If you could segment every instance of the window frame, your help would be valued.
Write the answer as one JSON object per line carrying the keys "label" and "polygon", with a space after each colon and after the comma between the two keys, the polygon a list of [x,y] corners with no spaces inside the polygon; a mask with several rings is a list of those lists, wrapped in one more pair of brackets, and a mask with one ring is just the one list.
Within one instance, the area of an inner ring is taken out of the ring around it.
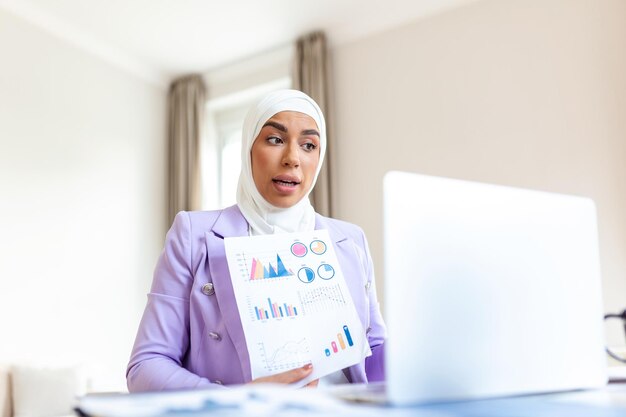
{"label": "window frame", "polygon": [[202,210],[223,209],[234,201],[224,201],[226,194],[223,189],[223,176],[225,163],[223,152],[229,138],[226,138],[224,132],[233,130],[233,126],[243,126],[243,121],[251,105],[268,92],[284,88],[291,88],[290,64],[292,60],[293,47],[283,47],[266,54],[260,55],[241,62],[206,73],[204,77],[209,94],[206,104],[205,129],[202,140],[200,158],[202,182]]}

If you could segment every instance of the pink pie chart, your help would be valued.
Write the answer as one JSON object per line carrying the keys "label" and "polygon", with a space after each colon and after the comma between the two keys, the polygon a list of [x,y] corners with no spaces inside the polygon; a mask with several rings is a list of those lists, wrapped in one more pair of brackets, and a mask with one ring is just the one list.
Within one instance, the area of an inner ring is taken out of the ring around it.
{"label": "pink pie chart", "polygon": [[302,257],[306,255],[308,250],[307,249],[306,245],[303,244],[303,243],[297,242],[293,244],[292,243],[291,250],[292,254],[298,257]]}

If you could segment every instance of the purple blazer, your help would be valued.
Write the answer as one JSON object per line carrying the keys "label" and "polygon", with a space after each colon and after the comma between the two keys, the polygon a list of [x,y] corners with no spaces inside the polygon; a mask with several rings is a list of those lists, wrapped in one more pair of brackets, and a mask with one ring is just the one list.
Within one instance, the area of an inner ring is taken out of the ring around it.
{"label": "purple blazer", "polygon": [[[241,384],[251,381],[250,361],[235,299],[224,248],[224,237],[248,236],[248,224],[236,204],[221,211],[179,212],[167,234],[164,249],[157,263],[151,288],[127,369],[127,383],[130,392],[215,387],[220,385]],[[373,265],[364,233],[358,226],[316,214],[316,229],[327,229],[334,243],[337,256],[374,355],[343,371],[350,382],[365,382],[383,379],[383,344],[385,337],[385,328],[380,312],[375,290]]]}

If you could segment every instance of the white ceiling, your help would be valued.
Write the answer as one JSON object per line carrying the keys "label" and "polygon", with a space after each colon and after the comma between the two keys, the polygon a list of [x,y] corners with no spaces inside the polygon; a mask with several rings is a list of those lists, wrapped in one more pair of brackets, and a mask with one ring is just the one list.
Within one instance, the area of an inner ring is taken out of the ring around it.
{"label": "white ceiling", "polygon": [[313,30],[325,30],[331,45],[344,43],[409,22],[413,20],[468,3],[475,0],[56,0],[0,0],[0,7],[88,51],[163,86],[174,76],[191,72],[203,72],[293,42],[298,36]]}

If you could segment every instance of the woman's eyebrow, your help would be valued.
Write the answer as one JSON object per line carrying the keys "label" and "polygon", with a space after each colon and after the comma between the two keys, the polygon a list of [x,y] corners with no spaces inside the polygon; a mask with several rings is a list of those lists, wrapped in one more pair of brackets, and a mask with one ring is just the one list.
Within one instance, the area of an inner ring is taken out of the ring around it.
{"label": "woman's eyebrow", "polygon": [[312,135],[316,135],[316,136],[320,137],[320,135],[318,131],[314,129],[306,129],[308,130],[304,130],[300,133],[304,136]]}
{"label": "woman's eyebrow", "polygon": [[[287,133],[288,129],[283,125],[277,122],[269,120],[262,126],[264,127],[269,126],[273,127],[282,132]],[[306,136],[311,135],[315,135],[319,137],[320,137],[320,135],[318,131],[314,129],[306,129],[301,132],[301,135]]]}
{"label": "woman's eyebrow", "polygon": [[271,121],[272,120],[268,121],[263,125],[263,127],[270,126],[275,128],[285,133],[287,133],[287,128],[283,125],[277,122]]}

